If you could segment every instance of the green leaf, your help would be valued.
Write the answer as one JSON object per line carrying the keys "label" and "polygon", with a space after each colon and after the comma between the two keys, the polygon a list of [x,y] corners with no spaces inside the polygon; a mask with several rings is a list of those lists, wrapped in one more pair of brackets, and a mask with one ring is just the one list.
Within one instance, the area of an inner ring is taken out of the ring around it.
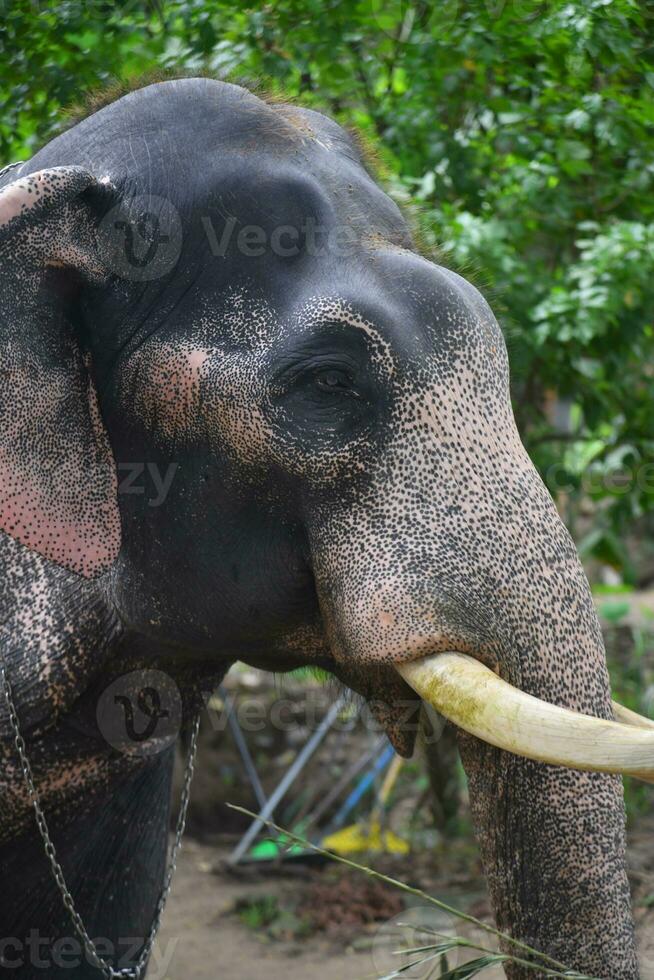
{"label": "green leaf", "polygon": [[468,978],[476,976],[487,967],[511,961],[509,956],[499,954],[488,954],[456,967],[444,973],[441,973],[439,980],[465,980]]}

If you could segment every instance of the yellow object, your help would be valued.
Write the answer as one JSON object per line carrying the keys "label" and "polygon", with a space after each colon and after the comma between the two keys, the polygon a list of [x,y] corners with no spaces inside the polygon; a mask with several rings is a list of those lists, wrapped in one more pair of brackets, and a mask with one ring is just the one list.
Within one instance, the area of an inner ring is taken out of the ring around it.
{"label": "yellow object", "polygon": [[409,844],[389,830],[381,831],[381,824],[377,821],[372,821],[369,827],[363,827],[359,824],[354,824],[326,837],[322,842],[321,846],[343,856],[365,852],[383,852],[404,855],[409,853]]}
{"label": "yellow object", "polygon": [[379,819],[382,810],[385,806],[399,774],[404,762],[402,757],[395,755],[392,760],[384,779],[379,795],[378,801],[371,815],[371,823]]}
{"label": "yellow object", "polygon": [[380,820],[381,813],[386,803],[404,762],[402,758],[396,755],[392,760],[385,777],[380,791],[378,800],[372,812],[367,826],[356,824],[351,825],[326,837],[321,846],[342,856],[366,852],[381,852],[405,855],[409,853],[410,847],[408,843],[389,830],[382,831]]}

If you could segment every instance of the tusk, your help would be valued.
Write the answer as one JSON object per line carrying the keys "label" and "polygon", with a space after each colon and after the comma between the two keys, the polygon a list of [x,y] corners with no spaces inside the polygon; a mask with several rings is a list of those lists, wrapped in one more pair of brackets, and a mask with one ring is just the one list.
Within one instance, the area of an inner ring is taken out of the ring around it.
{"label": "tusk", "polygon": [[617,722],[627,725],[648,729],[654,729],[654,721],[631,710],[622,705],[618,702],[612,701],[613,714]]}
{"label": "tusk", "polygon": [[[615,706],[620,721],[611,721],[583,714],[542,701],[512,686],[480,662],[465,654],[449,652],[396,666],[402,677],[422,698],[457,726],[496,747],[541,762],[579,769],[632,775],[649,782],[654,782],[654,723],[648,721],[619,705]],[[625,724],[627,716],[636,720]]]}

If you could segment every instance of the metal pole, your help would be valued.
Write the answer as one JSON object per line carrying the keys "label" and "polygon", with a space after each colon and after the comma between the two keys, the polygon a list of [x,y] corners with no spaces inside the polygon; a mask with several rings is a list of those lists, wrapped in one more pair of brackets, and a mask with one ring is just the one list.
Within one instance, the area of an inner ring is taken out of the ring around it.
{"label": "metal pole", "polygon": [[366,772],[359,782],[351,792],[329,825],[325,836],[328,836],[342,826],[347,816],[374,783],[376,775],[389,765],[395,753],[391,745],[387,744],[375,761],[370,770]]}
{"label": "metal pole", "polygon": [[235,866],[247,851],[273,812],[276,807],[315,751],[336,718],[339,712],[346,702],[347,697],[341,697],[332,706],[320,725],[305,745],[261,810],[258,816],[252,823],[226,862],[231,866]]}
{"label": "metal pole", "polygon": [[354,762],[342,775],[337,782],[316,808],[308,815],[302,828],[302,834],[306,837],[309,829],[313,827],[328,810],[341,793],[380,752],[386,741],[386,736],[381,736],[370,749],[358,758]]}
{"label": "metal pole", "polygon": [[234,740],[245,766],[246,772],[253,788],[259,808],[262,809],[266,803],[266,797],[240,726],[236,715],[234,702],[222,684],[219,688],[219,692],[227,711],[228,721]]}

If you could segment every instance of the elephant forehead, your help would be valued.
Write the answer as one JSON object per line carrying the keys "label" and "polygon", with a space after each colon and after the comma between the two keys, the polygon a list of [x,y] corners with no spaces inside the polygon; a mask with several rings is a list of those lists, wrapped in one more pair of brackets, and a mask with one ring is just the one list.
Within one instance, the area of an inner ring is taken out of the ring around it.
{"label": "elephant forehead", "polygon": [[[381,278],[390,281],[386,292],[376,292],[364,277],[353,278],[345,295],[336,290],[313,291],[311,281],[283,304],[266,295],[258,284],[196,290],[188,317],[167,323],[124,358],[120,383],[122,410],[165,445],[205,444],[252,465],[275,461],[289,472],[328,483],[346,472],[355,475],[367,469],[372,445],[367,428],[355,438],[305,441],[299,446],[287,438],[282,409],[272,407],[271,398],[279,363],[313,357],[316,351],[339,350],[348,333],[361,339],[358,357],[369,364],[377,380],[378,419],[388,431],[383,440],[390,447],[396,434],[419,444],[462,432],[478,433],[481,422],[492,431],[511,431],[506,353],[499,328],[478,292],[458,277],[417,257],[386,250],[381,265]],[[395,284],[386,270],[399,269],[400,277]],[[383,434],[376,422],[373,442]],[[380,406],[393,405],[390,415]]]}

